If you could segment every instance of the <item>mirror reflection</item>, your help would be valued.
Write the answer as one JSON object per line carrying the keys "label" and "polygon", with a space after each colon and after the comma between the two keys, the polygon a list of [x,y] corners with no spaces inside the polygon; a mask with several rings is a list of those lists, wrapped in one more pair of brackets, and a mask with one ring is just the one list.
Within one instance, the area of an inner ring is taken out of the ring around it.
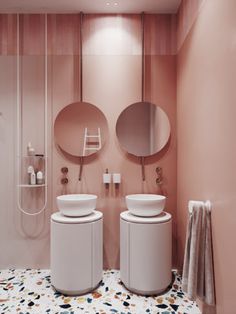
{"label": "mirror reflection", "polygon": [[108,133],[108,128],[106,119],[103,113],[95,106],[89,103],[85,102],[77,102],[68,105],[61,110],[58,114],[55,121],[54,126],[54,132],[55,140],[58,146],[64,151],[72,156],[81,157],[89,156],[99,151],[103,146],[105,142],[106,136]]}
{"label": "mirror reflection", "polygon": [[137,102],[127,107],[120,115],[117,121],[116,128],[116,133],[121,146],[125,150],[129,153],[139,157],[144,157],[153,155],[160,151],[167,143],[170,135],[170,125],[168,117],[162,109],[156,105],[148,102]]}

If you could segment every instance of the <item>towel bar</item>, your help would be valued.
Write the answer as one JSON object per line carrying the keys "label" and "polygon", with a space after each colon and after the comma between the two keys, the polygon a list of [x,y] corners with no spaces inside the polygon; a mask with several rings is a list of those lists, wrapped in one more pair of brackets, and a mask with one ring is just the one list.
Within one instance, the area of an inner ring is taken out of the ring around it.
{"label": "towel bar", "polygon": [[208,200],[204,202],[205,201],[198,201],[190,200],[188,204],[188,207],[189,213],[192,213],[193,209],[193,206],[197,205],[199,206],[203,205],[207,207],[206,208],[210,211],[211,211],[211,202]]}

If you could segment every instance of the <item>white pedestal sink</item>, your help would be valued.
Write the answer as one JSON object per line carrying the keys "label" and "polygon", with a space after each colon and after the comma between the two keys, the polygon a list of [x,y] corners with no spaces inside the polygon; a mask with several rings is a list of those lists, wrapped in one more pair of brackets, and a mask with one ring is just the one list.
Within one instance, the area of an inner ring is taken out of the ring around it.
{"label": "white pedestal sink", "polygon": [[162,195],[154,194],[130,194],[132,195],[127,195],[125,199],[126,201],[127,208],[130,212],[132,214],[137,216],[146,217],[150,217],[159,215],[164,209],[165,207],[166,197]]}
{"label": "white pedestal sink", "polygon": [[63,195],[57,196],[57,206],[59,210],[64,216],[75,217],[85,216],[91,214],[96,208],[96,206],[97,196],[92,194],[69,194],[67,195]]}

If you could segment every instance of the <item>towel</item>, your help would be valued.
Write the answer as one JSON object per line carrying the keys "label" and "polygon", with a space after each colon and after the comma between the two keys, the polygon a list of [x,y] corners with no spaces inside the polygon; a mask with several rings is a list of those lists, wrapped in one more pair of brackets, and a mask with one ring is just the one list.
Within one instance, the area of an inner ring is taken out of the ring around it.
{"label": "towel", "polygon": [[186,242],[184,259],[182,283],[182,290],[187,293],[188,297],[192,300],[195,300],[197,296],[204,302],[209,305],[215,305],[214,275],[213,266],[212,241],[211,232],[211,216],[210,212],[203,202],[193,206],[192,212],[189,216],[189,220],[187,230]]}

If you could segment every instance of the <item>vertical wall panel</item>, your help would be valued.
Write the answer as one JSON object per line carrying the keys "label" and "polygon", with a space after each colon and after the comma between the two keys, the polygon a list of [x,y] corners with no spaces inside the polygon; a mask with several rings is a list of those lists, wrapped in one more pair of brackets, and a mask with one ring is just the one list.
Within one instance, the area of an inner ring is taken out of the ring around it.
{"label": "vertical wall panel", "polygon": [[0,55],[16,55],[16,15],[14,14],[0,14]]}
{"label": "vertical wall panel", "polygon": [[80,14],[48,14],[48,54],[56,56],[57,55],[80,55]]}
{"label": "vertical wall panel", "polygon": [[177,22],[176,15],[172,14],[149,14],[144,16],[145,38],[145,55],[176,55],[176,26]]}
{"label": "vertical wall panel", "polygon": [[21,14],[20,17],[20,54],[23,55],[44,55],[45,51],[44,46],[45,48],[44,41],[44,24],[45,18],[44,14]]}
{"label": "vertical wall panel", "polygon": [[95,14],[87,14],[85,16],[83,28],[83,51],[84,55],[141,55],[141,22],[140,15],[133,14],[131,15],[125,14],[121,15]]}

